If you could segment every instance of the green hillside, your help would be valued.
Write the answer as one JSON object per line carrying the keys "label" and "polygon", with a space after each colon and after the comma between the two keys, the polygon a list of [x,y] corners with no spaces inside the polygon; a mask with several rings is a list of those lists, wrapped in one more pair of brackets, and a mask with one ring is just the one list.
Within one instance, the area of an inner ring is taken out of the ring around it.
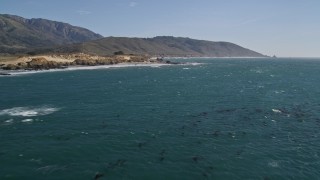
{"label": "green hillside", "polygon": [[44,47],[67,44],[83,42],[100,38],[102,38],[102,36],[83,28],[70,25],[70,24],[59,22],[42,19],[26,19],[18,16],[10,15],[0,15],[0,53],[13,53],[26,50],[24,49]]}
{"label": "green hillside", "polygon": [[111,55],[117,51],[122,51],[127,54],[147,54],[151,55],[174,56],[198,56],[221,57],[263,57],[263,55],[261,54],[229,42],[214,42],[210,41],[198,40],[188,38],[165,36],[159,36],[152,38],[138,38],[116,37],[109,37],[87,42],[71,45],[61,47],[54,50],[56,52],[82,52],[100,55]]}
{"label": "green hillside", "polygon": [[42,19],[26,19],[18,16],[10,15],[0,15],[0,53],[17,54],[22,54],[26,53],[30,54],[49,53],[70,53],[81,52],[105,56],[106,55],[111,55],[115,52],[122,51],[127,54],[144,54],[162,56],[197,56],[220,57],[263,57],[263,55],[235,44],[227,42],[216,42],[179,37],[165,36],[160,36],[152,38],[139,38],[117,37],[110,37],[104,38],[100,35],[86,29],[65,23]]}

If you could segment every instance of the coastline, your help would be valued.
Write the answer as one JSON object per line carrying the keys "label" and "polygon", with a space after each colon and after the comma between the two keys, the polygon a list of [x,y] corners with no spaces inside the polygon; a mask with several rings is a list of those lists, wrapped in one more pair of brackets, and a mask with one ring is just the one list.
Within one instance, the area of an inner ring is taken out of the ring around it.
{"label": "coastline", "polygon": [[158,68],[162,66],[168,66],[173,64],[161,63],[120,63],[118,64],[106,65],[86,66],[70,66],[65,68],[55,69],[51,69],[31,70],[0,70],[0,77],[3,76],[13,76],[22,75],[39,73],[58,72],[68,71],[87,70],[106,69],[119,68],[138,67],[145,67]]}
{"label": "coastline", "polygon": [[[65,71],[80,70],[106,69],[113,68],[136,67],[158,67],[168,65],[179,65],[183,64],[190,65],[194,65],[194,63],[180,62],[172,62],[169,60],[180,59],[224,59],[243,59],[241,58],[250,59],[254,59],[251,57],[160,57],[162,58],[155,57],[151,57],[147,55],[123,55],[103,56],[91,55],[83,53],[75,53],[73,54],[47,54],[31,56],[26,55],[22,56],[4,56],[0,57],[0,76],[6,76],[24,74]],[[265,59],[268,57],[259,57],[259,59]]]}
{"label": "coastline", "polygon": [[106,56],[94,56],[82,53],[76,54],[52,55],[27,56],[12,58],[6,61],[0,61],[0,77],[13,75],[12,76],[38,73],[67,71],[82,70],[108,69],[113,68],[141,67],[147,67],[158,68],[162,66],[175,65],[195,65],[200,63],[176,62],[172,62],[168,59],[159,58],[146,56],[147,55],[128,55]]}
{"label": "coastline", "polygon": [[267,59],[272,57],[215,57],[205,56],[207,57],[203,56],[198,56],[200,57],[164,57],[164,59],[244,59],[242,58],[249,59]]}
{"label": "coastline", "polygon": [[98,56],[81,53],[75,54],[57,54],[49,55],[27,56],[22,56],[0,57],[0,75],[10,75],[17,72],[21,73],[25,72],[36,71],[55,70],[55,71],[59,70],[86,69],[91,69],[104,68],[119,67],[142,66],[146,66],[154,65],[159,66],[159,64],[175,64],[169,61],[163,61],[163,59],[155,59],[145,55],[125,55],[103,56]]}

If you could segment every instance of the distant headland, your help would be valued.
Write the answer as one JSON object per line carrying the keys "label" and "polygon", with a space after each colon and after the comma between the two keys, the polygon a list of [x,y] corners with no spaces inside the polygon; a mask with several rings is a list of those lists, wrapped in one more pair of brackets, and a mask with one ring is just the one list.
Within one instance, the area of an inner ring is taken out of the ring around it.
{"label": "distant headland", "polygon": [[108,37],[104,37],[87,29],[70,25],[66,23],[42,19],[27,19],[14,15],[2,14],[0,17],[0,68],[9,70],[12,69],[40,69],[61,68],[72,65],[101,65],[119,63],[130,61],[131,62],[155,62],[150,57],[268,57],[259,53],[229,42],[215,42],[182,37],[162,36],[151,38]]}

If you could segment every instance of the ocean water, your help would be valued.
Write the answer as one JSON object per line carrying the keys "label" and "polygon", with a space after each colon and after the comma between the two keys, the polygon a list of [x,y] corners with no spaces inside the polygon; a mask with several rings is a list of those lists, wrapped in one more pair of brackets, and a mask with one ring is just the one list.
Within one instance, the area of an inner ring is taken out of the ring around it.
{"label": "ocean water", "polygon": [[220,59],[195,59],[173,60],[195,62],[199,64],[176,65],[153,67],[134,67],[99,69],[92,69],[24,74],[0,77],[0,179],[160,179],[181,179],[185,180],[204,179],[320,179],[320,167],[320,59]]}

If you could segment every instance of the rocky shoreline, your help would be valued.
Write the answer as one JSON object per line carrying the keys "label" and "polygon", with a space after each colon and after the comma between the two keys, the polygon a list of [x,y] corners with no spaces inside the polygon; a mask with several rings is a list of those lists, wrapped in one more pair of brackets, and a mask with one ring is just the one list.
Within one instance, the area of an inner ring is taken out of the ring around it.
{"label": "rocky shoreline", "polygon": [[150,63],[173,64],[182,64],[178,63],[169,61],[165,61],[161,58],[151,58],[145,55],[123,55],[103,57],[101,56],[94,56],[80,53],[82,54],[56,55],[48,55],[32,57],[27,57],[19,58],[22,60],[17,60],[12,63],[1,64],[0,69],[5,70],[5,72],[0,73],[0,75],[10,75],[9,71],[16,70],[28,70],[26,71],[39,70],[62,69],[74,66],[93,66],[108,65],[112,65],[122,63]]}

